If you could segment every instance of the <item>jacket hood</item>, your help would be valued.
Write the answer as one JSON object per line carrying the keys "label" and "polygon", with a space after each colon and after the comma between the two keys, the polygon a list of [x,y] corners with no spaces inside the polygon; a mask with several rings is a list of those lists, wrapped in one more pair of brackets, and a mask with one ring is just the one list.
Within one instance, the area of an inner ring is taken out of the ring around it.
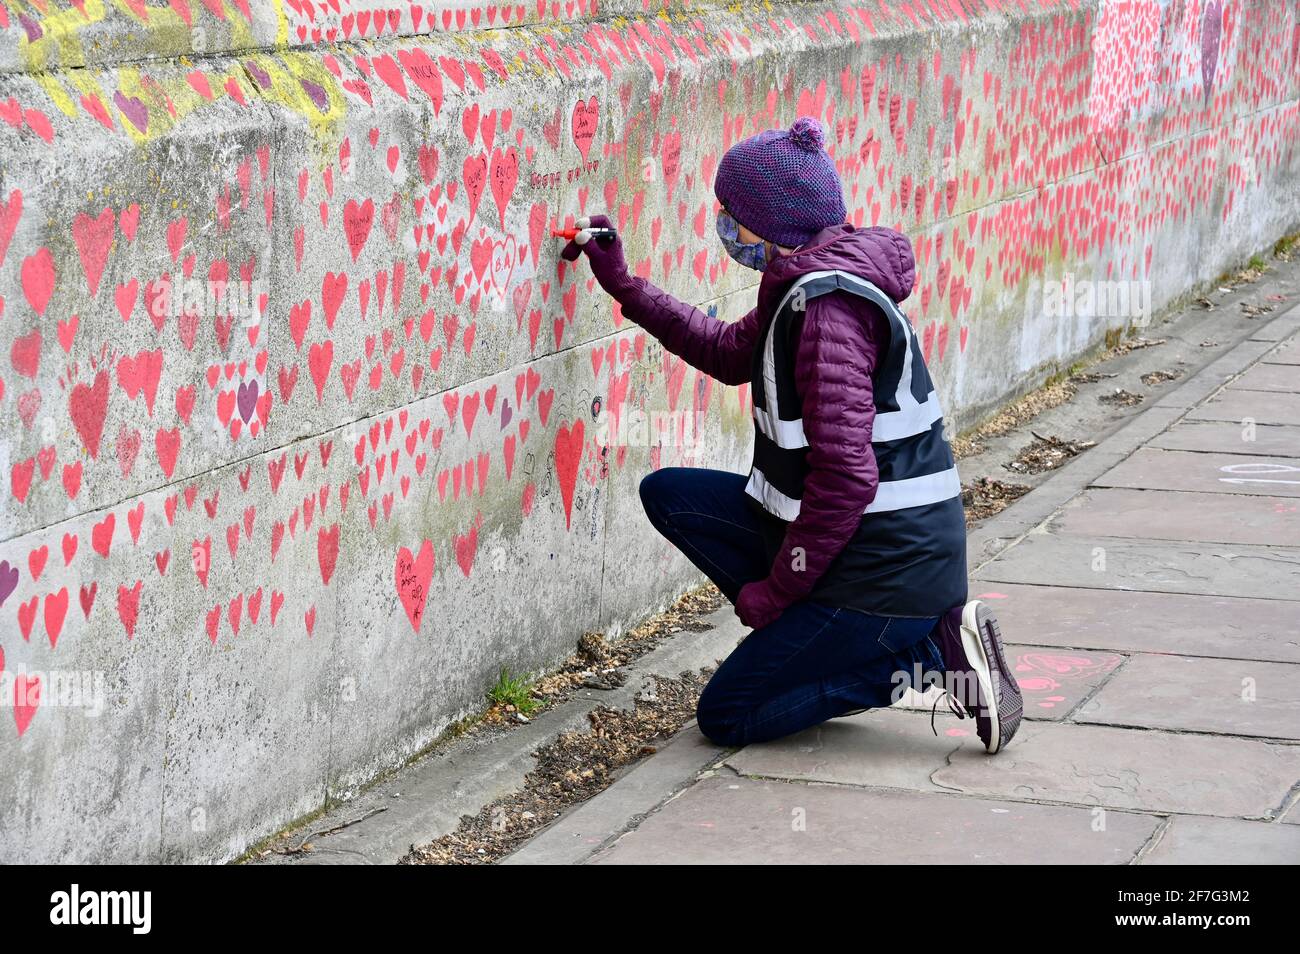
{"label": "jacket hood", "polygon": [[915,264],[911,243],[901,232],[882,227],[858,228],[846,222],[823,229],[792,254],[781,256],[769,263],[762,273],[759,291],[759,302],[780,294],[790,281],[808,272],[833,269],[846,271],[859,276],[874,284],[896,302],[901,303],[910,295],[915,283]]}

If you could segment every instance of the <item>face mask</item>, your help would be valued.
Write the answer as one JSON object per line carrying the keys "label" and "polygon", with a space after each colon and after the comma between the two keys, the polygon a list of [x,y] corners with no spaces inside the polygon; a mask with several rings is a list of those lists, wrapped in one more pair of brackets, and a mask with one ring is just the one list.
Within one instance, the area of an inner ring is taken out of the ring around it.
{"label": "face mask", "polygon": [[764,270],[767,263],[765,242],[748,243],[742,242],[739,237],[739,223],[723,209],[719,209],[716,222],[717,232],[728,254],[742,266],[760,271]]}

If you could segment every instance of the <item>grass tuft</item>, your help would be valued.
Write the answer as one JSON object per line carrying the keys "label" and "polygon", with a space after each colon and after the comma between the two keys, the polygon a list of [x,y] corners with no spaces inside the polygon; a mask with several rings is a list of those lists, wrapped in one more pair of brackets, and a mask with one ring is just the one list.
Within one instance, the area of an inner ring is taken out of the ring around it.
{"label": "grass tuft", "polygon": [[532,696],[531,685],[521,678],[511,676],[507,670],[503,668],[496,684],[488,693],[490,699],[498,705],[511,706],[520,713],[528,715],[542,703]]}

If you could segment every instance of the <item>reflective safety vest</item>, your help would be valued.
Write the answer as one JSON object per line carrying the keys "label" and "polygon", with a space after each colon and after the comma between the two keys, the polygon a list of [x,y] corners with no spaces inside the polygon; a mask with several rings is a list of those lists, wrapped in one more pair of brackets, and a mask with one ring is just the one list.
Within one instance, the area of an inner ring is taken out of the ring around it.
{"label": "reflective safety vest", "polygon": [[[771,515],[790,522],[798,516],[807,466],[808,443],[804,433],[800,399],[795,388],[795,356],[798,345],[791,332],[812,298],[838,290],[855,294],[878,306],[888,319],[891,331],[888,346],[880,353],[873,375],[875,414],[871,441],[879,475],[879,487],[863,516],[912,509],[918,522],[927,519],[927,509],[961,496],[960,482],[949,442],[944,439],[942,412],[913,329],[895,302],[871,282],[841,269],[806,273],[793,282],[780,301],[760,347],[755,348],[751,374],[754,418],[756,427],[754,457],[746,491]],[[950,516],[953,508],[950,503],[941,509]]]}

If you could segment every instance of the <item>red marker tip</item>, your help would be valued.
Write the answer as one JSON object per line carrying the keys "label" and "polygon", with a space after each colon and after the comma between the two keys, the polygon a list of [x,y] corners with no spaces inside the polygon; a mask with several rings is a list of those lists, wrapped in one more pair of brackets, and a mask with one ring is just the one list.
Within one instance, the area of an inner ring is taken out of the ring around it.
{"label": "red marker tip", "polygon": [[590,226],[585,229],[574,228],[558,229],[553,228],[551,231],[552,236],[559,237],[571,240],[575,238],[579,232],[586,231],[590,233],[593,237],[611,236],[616,234],[616,230],[609,227],[602,227]]}

